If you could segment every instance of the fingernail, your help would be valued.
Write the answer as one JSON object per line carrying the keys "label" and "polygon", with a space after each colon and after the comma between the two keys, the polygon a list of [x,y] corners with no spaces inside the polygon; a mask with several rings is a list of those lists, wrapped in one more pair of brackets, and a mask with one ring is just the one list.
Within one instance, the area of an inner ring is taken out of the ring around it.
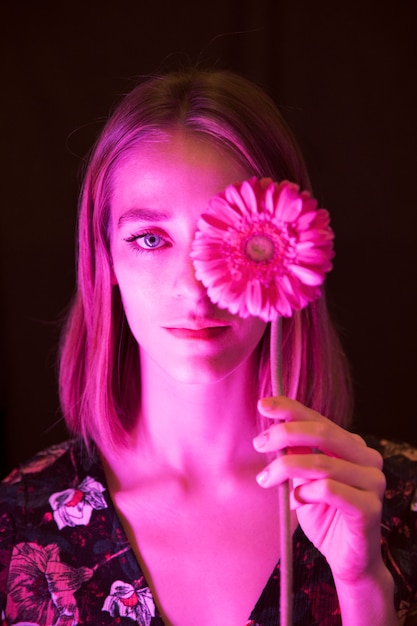
{"label": "fingernail", "polygon": [[257,475],[256,478],[257,481],[260,486],[265,486],[268,481],[269,475],[269,470],[268,468],[264,470]]}
{"label": "fingernail", "polygon": [[266,444],[268,441],[269,437],[269,433],[266,431],[254,438],[253,443],[255,449],[259,450],[263,448]]}
{"label": "fingernail", "polygon": [[274,397],[269,397],[267,398],[262,398],[260,401],[260,406],[263,410],[267,410],[266,411],[275,409],[277,405],[277,399]]}

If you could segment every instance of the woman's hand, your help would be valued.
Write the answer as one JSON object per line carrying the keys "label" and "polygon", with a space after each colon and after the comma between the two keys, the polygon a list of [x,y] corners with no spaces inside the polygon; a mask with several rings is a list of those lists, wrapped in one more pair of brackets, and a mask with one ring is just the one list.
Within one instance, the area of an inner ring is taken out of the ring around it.
{"label": "woman's hand", "polygon": [[[255,448],[261,452],[277,452],[279,456],[258,476],[258,482],[264,487],[277,485],[288,479],[292,480],[291,507],[296,509],[298,520],[307,537],[327,559],[335,579],[345,585],[354,584],[380,574],[384,567],[381,556],[380,541],[380,526],[382,502],[386,482],[382,470],[382,458],[378,452],[367,447],[362,438],[343,429],[318,413],[297,402],[284,397],[262,399],[257,407],[264,416],[276,422],[254,440]],[[287,454],[279,455],[285,449]]]}
{"label": "woman's hand", "polygon": [[339,600],[343,626],[391,626],[398,625],[393,602],[393,580],[382,560],[380,544],[380,523],[385,480],[382,470],[382,457],[378,452],[368,447],[362,438],[343,429],[318,413],[297,402],[284,397],[262,399],[258,405],[259,412],[276,422],[254,439],[254,447],[261,452],[276,452],[278,456],[256,477],[261,486],[269,487],[289,480],[291,486],[291,505],[296,511],[299,522],[305,534],[325,557],[332,571]]}

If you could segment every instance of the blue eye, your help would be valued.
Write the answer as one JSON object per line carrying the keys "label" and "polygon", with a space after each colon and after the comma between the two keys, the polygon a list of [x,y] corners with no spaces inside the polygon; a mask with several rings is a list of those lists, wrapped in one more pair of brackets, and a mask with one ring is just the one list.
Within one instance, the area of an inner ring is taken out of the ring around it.
{"label": "blue eye", "polygon": [[169,246],[169,244],[163,236],[153,232],[147,232],[137,235],[132,235],[124,240],[131,244],[132,244],[137,252],[159,250],[165,247]]}
{"label": "blue eye", "polygon": [[136,241],[138,246],[142,248],[148,249],[152,249],[159,248],[164,242],[161,236],[153,233],[145,233],[145,234],[138,236]]}

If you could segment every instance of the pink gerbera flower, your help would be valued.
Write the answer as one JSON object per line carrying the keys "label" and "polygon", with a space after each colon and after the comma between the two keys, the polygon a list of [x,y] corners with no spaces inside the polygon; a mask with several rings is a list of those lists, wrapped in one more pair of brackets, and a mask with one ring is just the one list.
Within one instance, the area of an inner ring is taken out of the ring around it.
{"label": "pink gerbera flower", "polygon": [[331,260],[333,256],[333,232],[330,227],[328,211],[317,208],[317,201],[306,191],[300,191],[296,184],[286,181],[277,184],[270,179],[258,179],[254,177],[241,183],[229,186],[210,201],[208,209],[200,218],[191,254],[197,277],[206,287],[211,300],[219,306],[243,317],[257,316],[266,321],[276,320],[278,316],[290,317],[293,310],[300,310],[320,295],[325,275],[332,267]]}
{"label": "pink gerbera flower", "polygon": [[[280,183],[254,177],[241,183],[229,186],[210,201],[207,211],[201,215],[191,252],[197,279],[203,283],[212,302],[242,317],[255,316],[271,322],[270,355],[272,395],[282,395],[282,317],[290,317],[294,310],[299,310],[320,296],[325,275],[332,267],[334,234],[329,225],[329,217],[326,210],[317,208],[317,201],[306,191],[300,191],[296,184],[286,181]],[[292,546],[289,507],[289,484],[287,480],[278,487],[281,517],[280,534],[281,555],[280,564],[280,623],[284,626],[292,625]]]}

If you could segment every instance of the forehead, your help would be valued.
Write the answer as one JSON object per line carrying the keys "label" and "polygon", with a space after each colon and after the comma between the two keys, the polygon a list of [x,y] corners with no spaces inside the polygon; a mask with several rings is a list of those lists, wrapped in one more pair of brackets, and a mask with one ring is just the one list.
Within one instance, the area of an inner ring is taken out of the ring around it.
{"label": "forehead", "polygon": [[178,191],[213,196],[229,184],[240,181],[249,176],[250,172],[244,169],[228,150],[201,136],[178,131],[168,136],[163,140],[146,140],[129,151],[117,165],[113,174],[112,189],[112,201],[132,201],[140,196],[140,200],[146,202],[154,199],[156,194],[163,192],[173,194]]}

